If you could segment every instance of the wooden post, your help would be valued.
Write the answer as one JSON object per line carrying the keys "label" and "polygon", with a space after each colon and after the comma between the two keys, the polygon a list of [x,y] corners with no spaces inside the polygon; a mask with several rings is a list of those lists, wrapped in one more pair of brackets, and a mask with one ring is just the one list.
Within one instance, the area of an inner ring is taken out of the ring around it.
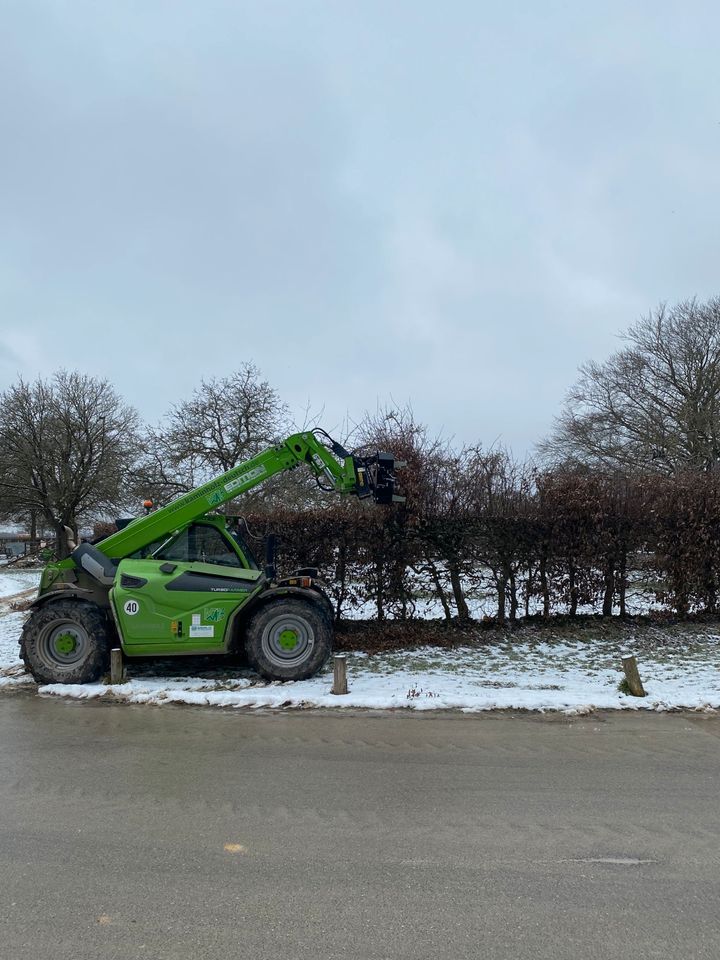
{"label": "wooden post", "polygon": [[332,690],[332,694],[340,695],[344,695],[348,693],[347,678],[347,659],[345,654],[340,654],[334,656],[334,680]]}
{"label": "wooden post", "polygon": [[124,673],[122,651],[120,648],[112,648],[111,651],[110,677],[112,685],[122,683],[124,679]]}
{"label": "wooden post", "polygon": [[639,673],[635,656],[631,654],[626,654],[622,656],[622,665],[630,692],[632,696],[642,697],[646,696]]}

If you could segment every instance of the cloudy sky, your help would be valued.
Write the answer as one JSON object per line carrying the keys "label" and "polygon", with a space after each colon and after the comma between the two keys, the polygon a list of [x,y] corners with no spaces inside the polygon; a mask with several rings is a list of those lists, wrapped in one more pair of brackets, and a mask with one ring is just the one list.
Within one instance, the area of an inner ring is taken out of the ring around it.
{"label": "cloudy sky", "polygon": [[720,293],[720,7],[714,2],[484,2],[480,0],[296,0],[0,0],[0,387],[65,366],[108,378],[151,421],[208,376],[227,374],[242,361],[253,360],[298,413],[309,404],[330,429],[378,404],[412,402],[418,418],[457,441],[501,442],[523,454],[548,430],[581,361],[604,357],[619,346],[617,334],[659,302]]}

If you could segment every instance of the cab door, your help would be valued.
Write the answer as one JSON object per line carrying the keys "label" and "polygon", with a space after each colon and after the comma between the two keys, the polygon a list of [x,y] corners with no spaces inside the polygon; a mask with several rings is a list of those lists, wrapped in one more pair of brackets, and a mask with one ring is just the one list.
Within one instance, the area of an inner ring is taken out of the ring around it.
{"label": "cab door", "polygon": [[233,613],[259,589],[264,578],[262,573],[244,565],[235,545],[214,523],[197,523],[186,529],[151,558],[121,560],[111,598],[123,639],[123,646],[128,654],[140,655],[153,653],[216,652],[224,649],[227,640],[226,632]]}

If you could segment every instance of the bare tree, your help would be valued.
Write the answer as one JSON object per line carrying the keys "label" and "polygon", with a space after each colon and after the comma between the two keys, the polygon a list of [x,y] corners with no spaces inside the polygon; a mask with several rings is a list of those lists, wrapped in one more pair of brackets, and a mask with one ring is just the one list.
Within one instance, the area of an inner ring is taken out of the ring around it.
{"label": "bare tree", "polygon": [[245,363],[229,377],[203,380],[189,399],[181,401],[173,407],[158,428],[148,430],[145,437],[145,453],[136,477],[137,489],[164,502],[256,455],[286,432],[288,412],[274,388],[266,381],[253,363]]}
{"label": "bare tree", "polygon": [[163,505],[194,487],[192,470],[186,466],[181,471],[174,460],[175,452],[169,441],[168,437],[161,427],[156,428],[145,426],[141,440],[141,452],[132,474],[132,485],[133,493],[142,500],[148,498],[158,505]]}
{"label": "bare tree", "polygon": [[6,514],[19,518],[31,516],[46,522],[56,533],[60,557],[68,553],[68,527],[76,537],[78,521],[94,519],[108,510],[121,506],[125,498],[132,462],[137,452],[138,417],[135,410],[123,403],[108,381],[62,370],[49,381],[39,379],[32,384],[21,380],[0,395],[0,501]]}
{"label": "bare tree", "polygon": [[623,337],[629,345],[602,363],[591,362],[581,366],[579,379],[570,391],[552,436],[541,445],[541,451],[551,459],[576,461],[611,470],[634,468],[645,471],[670,473],[681,468],[708,470],[720,460],[720,297],[701,303],[691,299],[669,308],[663,305],[631,327]]}

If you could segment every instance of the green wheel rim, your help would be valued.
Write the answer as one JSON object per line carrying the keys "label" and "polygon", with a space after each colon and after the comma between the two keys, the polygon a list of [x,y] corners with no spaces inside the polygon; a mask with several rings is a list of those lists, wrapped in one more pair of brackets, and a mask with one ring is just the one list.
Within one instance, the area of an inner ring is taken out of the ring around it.
{"label": "green wheel rim", "polygon": [[278,635],[278,643],[283,650],[290,652],[296,649],[300,641],[297,632],[292,629],[285,629]]}
{"label": "green wheel rim", "polygon": [[54,636],[52,641],[56,652],[62,656],[69,656],[74,652],[77,647],[78,641],[76,636],[71,632],[66,630],[62,633]]}

